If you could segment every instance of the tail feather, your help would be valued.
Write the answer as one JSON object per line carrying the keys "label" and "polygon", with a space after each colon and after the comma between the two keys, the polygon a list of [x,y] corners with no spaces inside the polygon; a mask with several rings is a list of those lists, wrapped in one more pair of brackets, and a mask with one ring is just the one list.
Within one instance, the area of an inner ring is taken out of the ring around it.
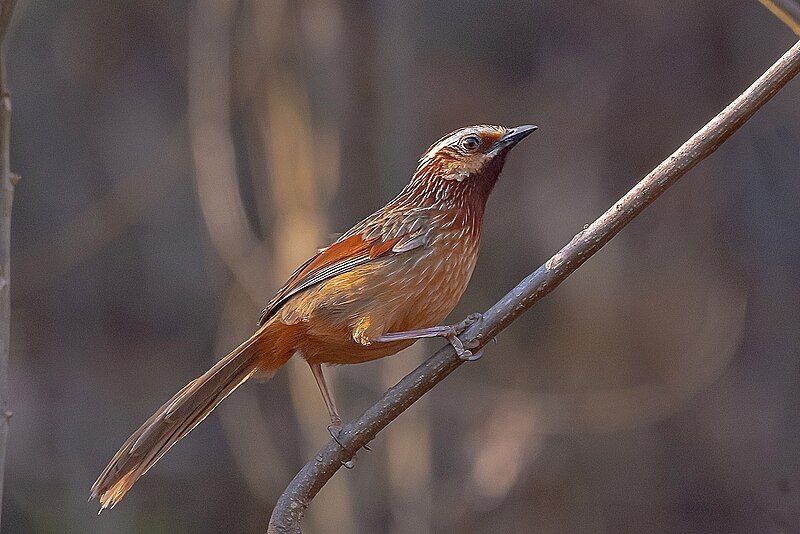
{"label": "tail feather", "polygon": [[93,485],[91,491],[91,498],[99,498],[101,509],[111,508],[119,502],[130,489],[170,448],[184,437],[201,422],[233,391],[257,372],[262,375],[275,372],[288,358],[264,358],[265,353],[273,352],[269,346],[265,352],[264,326],[250,338],[202,375],[188,384],[155,412],[134,434],[129,437]]}

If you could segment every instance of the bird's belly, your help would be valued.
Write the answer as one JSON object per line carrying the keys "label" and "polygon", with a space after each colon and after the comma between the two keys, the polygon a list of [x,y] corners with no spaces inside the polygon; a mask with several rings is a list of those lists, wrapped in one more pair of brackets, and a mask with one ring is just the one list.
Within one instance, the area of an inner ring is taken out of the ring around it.
{"label": "bird's belly", "polygon": [[302,357],[311,363],[322,363],[334,365],[363,363],[395,354],[414,343],[414,340],[404,341],[396,341],[389,343],[373,343],[366,345],[355,342],[347,329],[342,329],[336,332],[332,328],[329,333],[337,333],[341,335],[334,337],[328,336],[311,335],[304,338],[298,346],[298,351]]}
{"label": "bird's belly", "polygon": [[279,313],[284,322],[303,325],[304,334],[298,341],[298,349],[308,361],[336,364],[365,362],[391,355],[411,345],[414,341],[380,342],[375,340],[382,334],[430,327],[441,323],[456,305],[467,285],[475,264],[477,244],[462,241],[452,246],[439,242],[436,247],[372,262],[329,280],[293,298]]}

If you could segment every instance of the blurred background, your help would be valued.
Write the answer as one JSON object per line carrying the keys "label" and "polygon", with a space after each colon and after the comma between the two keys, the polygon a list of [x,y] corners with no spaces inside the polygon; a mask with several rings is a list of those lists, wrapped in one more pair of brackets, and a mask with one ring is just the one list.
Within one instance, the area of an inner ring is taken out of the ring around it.
{"label": "blurred background", "polygon": [[[91,484],[124,439],[180,387],[202,372],[253,330],[260,310],[297,264],[397,193],[410,177],[420,153],[440,135],[474,123],[539,124],[540,130],[514,151],[489,203],[479,264],[453,320],[486,308],[571,238],[740,92],[797,39],[757,1],[461,2],[202,0],[193,1],[113,0],[19,1],[7,57],[13,99],[12,168],[20,174],[13,215],[12,421],[2,517],[5,532],[257,532],[265,530],[273,504],[296,471],[328,440],[326,410],[306,365],[295,361],[268,383],[248,383],[154,468],[116,509],[96,517],[97,503],[85,503]],[[341,470],[313,502],[303,523],[307,533],[660,532],[800,532],[800,125],[800,83],[796,79],[731,139],[553,293],[504,332],[480,362],[463,366],[379,436],[351,471]],[[442,342],[421,343],[388,360],[333,370],[333,388],[345,418],[355,417]]]}

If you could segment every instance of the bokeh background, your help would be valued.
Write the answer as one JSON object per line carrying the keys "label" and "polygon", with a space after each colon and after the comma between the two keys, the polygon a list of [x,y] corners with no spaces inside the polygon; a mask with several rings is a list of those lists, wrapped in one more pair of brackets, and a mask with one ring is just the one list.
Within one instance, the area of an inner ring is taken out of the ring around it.
{"label": "bokeh background", "polygon": [[[274,502],[293,475],[327,439],[325,408],[306,365],[294,361],[269,383],[248,383],[154,468],[116,509],[96,517],[97,503],[86,503],[90,485],[123,440],[164,401],[252,331],[260,309],[298,263],[393,196],[409,179],[419,154],[441,134],[472,123],[538,124],[541,130],[514,150],[487,209],[482,253],[470,287],[451,319],[486,308],[553,253],[742,90],[796,40],[790,31],[756,1],[459,2],[204,0],[190,1],[19,1],[7,54],[14,109],[12,166],[20,175],[13,215],[12,421],[2,517],[5,532],[259,532],[265,528]],[[800,82],[794,81],[720,149],[551,295],[504,332],[480,362],[463,366],[377,438],[352,471],[341,471],[312,504],[304,524],[308,533],[727,532],[798,532],[800,516]],[[431,341],[379,362],[333,370],[333,387],[345,417],[355,417],[439,344]]]}

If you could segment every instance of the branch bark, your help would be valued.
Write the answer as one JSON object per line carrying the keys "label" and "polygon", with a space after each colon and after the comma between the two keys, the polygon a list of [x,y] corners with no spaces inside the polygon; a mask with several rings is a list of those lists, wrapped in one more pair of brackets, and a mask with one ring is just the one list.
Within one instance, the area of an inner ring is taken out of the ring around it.
{"label": "branch bark", "polygon": [[[475,342],[480,348],[557,286],[688,171],[713,152],[791,79],[800,71],[800,41],[777,61],[741,95],[696,133],[594,222],[576,235],[572,240],[545,263],[523,280],[485,313],[483,321],[471,327],[460,337],[465,344]],[[331,439],[295,477],[278,500],[272,514],[268,530],[270,534],[301,533],[299,519],[318,492],[343,464],[401,413],[463,363],[449,345],[437,352],[385,393],[382,398],[355,420],[344,426],[336,442]]]}
{"label": "branch bark", "polygon": [[11,212],[15,183],[19,178],[10,171],[10,134],[11,100],[6,83],[5,60],[5,40],[16,0],[3,0],[0,4],[0,511],[2,507],[4,467],[10,418],[8,379],[10,336],[10,242]]}

